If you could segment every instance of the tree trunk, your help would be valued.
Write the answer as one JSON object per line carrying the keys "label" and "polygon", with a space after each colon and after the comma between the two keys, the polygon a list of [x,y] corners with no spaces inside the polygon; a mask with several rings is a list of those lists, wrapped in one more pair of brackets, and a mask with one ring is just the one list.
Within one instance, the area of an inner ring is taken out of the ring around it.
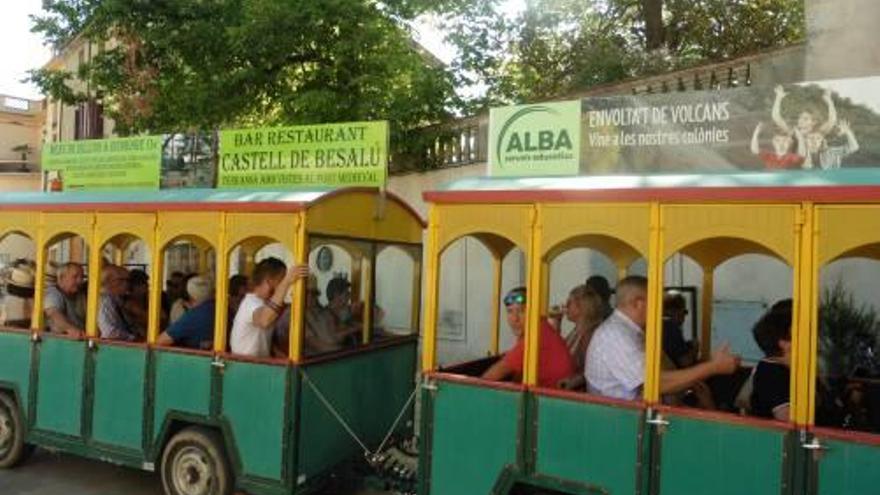
{"label": "tree trunk", "polygon": [[640,0],[643,20],[645,24],[645,34],[646,50],[652,51],[663,47],[665,41],[663,20],[662,16],[663,12],[663,0]]}

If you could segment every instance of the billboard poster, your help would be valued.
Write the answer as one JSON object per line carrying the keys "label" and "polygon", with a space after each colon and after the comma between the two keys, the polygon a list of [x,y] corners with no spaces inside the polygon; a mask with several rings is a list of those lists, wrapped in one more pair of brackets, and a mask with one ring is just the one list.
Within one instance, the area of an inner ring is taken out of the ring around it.
{"label": "billboard poster", "polygon": [[42,166],[44,171],[55,172],[53,188],[67,191],[78,190],[88,191],[109,190],[154,190],[159,189],[162,136],[141,136],[135,137],[94,140],[64,141],[46,144],[43,151]]}
{"label": "billboard poster", "polygon": [[218,188],[280,188],[361,186],[380,187],[385,185],[388,164],[389,124],[384,122],[359,122],[250,129],[220,130],[219,135]]}
{"label": "billboard poster", "polygon": [[[698,173],[749,171],[815,171],[862,167],[877,167],[880,162],[880,92],[880,77],[810,82],[774,87],[747,87],[724,90],[623,96],[583,99],[580,103],[580,142],[578,167],[571,175]],[[559,169],[536,167],[520,175],[558,175]],[[490,167],[494,175],[499,164],[492,160]],[[539,125],[530,131],[540,131]]]}
{"label": "billboard poster", "polygon": [[490,110],[489,153],[490,175],[497,176],[540,175],[577,175],[579,169],[580,129],[580,102],[576,101],[559,102],[496,108]]}

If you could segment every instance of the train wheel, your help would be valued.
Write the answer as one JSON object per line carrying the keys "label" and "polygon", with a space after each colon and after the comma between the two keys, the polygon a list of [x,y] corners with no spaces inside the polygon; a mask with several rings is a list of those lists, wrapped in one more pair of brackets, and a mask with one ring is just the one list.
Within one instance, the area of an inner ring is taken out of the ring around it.
{"label": "train wheel", "polygon": [[0,468],[11,468],[23,461],[32,450],[32,446],[26,444],[24,422],[16,403],[10,395],[4,392],[0,392]]}
{"label": "train wheel", "polygon": [[162,457],[161,478],[166,495],[228,495],[232,493],[232,477],[222,440],[215,432],[198,427],[189,427],[174,435],[166,447]]}

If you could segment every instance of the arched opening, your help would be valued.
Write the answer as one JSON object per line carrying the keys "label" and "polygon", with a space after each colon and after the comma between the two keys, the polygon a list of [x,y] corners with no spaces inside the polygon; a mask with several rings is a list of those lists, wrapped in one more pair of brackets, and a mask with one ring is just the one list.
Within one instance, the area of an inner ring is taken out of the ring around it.
{"label": "arched opening", "polygon": [[305,356],[313,356],[355,347],[370,342],[374,334],[380,331],[385,309],[377,306],[374,301],[374,279],[373,274],[374,246],[368,242],[349,239],[319,236],[312,236],[309,241],[309,251],[308,262],[311,273],[307,291],[303,330],[303,348]]}
{"label": "arched opening", "polygon": [[263,236],[245,238],[230,249],[227,261],[229,278],[227,285],[227,314],[228,350],[234,354],[258,358],[282,358],[288,355],[291,324],[291,297],[290,286],[285,282],[289,269],[293,266],[294,258],[289,249],[275,239]]}
{"label": "arched opening", "polygon": [[35,283],[36,265],[35,260],[36,250],[34,241],[28,236],[21,232],[9,232],[0,237],[0,327],[19,329],[31,329],[35,292]]}
{"label": "arched opening", "polygon": [[548,276],[547,291],[548,308],[542,308],[546,313],[546,322],[564,338],[571,365],[571,372],[562,380],[551,379],[547,375],[554,372],[558,374],[562,371],[549,369],[547,361],[551,355],[544,347],[553,347],[552,336],[542,333],[538,375],[540,380],[555,387],[578,391],[586,391],[585,367],[588,347],[596,330],[613,311],[613,293],[618,281],[631,273],[632,268],[642,260],[641,253],[625,242],[609,236],[588,234],[574,237],[562,242],[548,251],[546,256]]}
{"label": "arched opening", "polygon": [[[723,237],[706,239],[687,245],[667,259],[664,268],[661,332],[661,400],[668,405],[698,408],[789,421],[788,384],[790,380],[791,345],[794,317],[792,308],[793,286],[793,271],[790,265],[770,249],[757,242],[745,239]],[[688,380],[681,379],[694,370],[702,370],[698,377]],[[707,367],[701,363],[715,363]]]}
{"label": "arched opening", "polygon": [[820,426],[874,433],[880,433],[880,356],[880,295],[877,282],[880,278],[880,243],[858,247],[843,254],[821,268],[819,302],[817,321],[818,330],[817,385],[815,412],[815,423]]}
{"label": "arched opening", "polygon": [[419,321],[421,278],[421,248],[417,246],[394,244],[381,244],[377,246],[375,278],[375,298],[377,311],[374,317],[374,327],[380,329],[382,334],[390,336],[401,336],[417,334],[419,330]]}
{"label": "arched opening", "polygon": [[84,238],[74,233],[61,233],[49,239],[44,248],[45,270],[45,285],[42,304],[46,331],[52,334],[79,337],[84,336],[86,329],[86,316],[89,285],[100,282],[88,279],[89,247]]}
{"label": "arched opening", "polygon": [[214,301],[216,282],[216,251],[210,243],[201,237],[188,235],[175,238],[167,242],[161,249],[157,260],[160,264],[157,271],[163,274],[164,284],[160,297],[158,345],[178,346],[198,350],[210,350],[213,342],[215,323]]}
{"label": "arched opening", "polygon": [[526,285],[527,279],[525,254],[521,248],[505,238],[492,234],[472,234],[458,239],[447,245],[441,254],[439,264],[439,277],[437,337],[438,364],[449,371],[475,376],[479,376],[496,360],[498,355],[515,344],[516,339],[505,320],[504,295],[514,288]]}
{"label": "arched opening", "polygon": [[151,254],[144,240],[128,233],[120,233],[107,240],[101,247],[100,287],[96,322],[98,335],[103,339],[146,342],[150,321],[150,306],[149,308]]}

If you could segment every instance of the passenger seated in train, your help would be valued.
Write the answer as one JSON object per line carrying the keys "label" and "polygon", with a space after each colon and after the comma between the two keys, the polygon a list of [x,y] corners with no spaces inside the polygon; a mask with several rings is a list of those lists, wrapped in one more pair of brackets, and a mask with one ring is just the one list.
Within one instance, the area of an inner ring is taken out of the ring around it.
{"label": "passenger seated in train", "polygon": [[662,334],[663,352],[669,358],[676,368],[684,368],[695,364],[694,347],[684,339],[683,330],[683,325],[688,312],[686,301],[683,295],[676,291],[668,291],[664,296],[663,303]]}
{"label": "passenger seated in train", "polygon": [[785,421],[789,420],[789,394],[791,354],[791,339],[792,309],[790,304],[776,304],[753,326],[753,335],[756,342],[766,357],[757,363],[751,379],[750,410],[751,415]]}
{"label": "passenger seated in train", "polygon": [[186,289],[189,280],[198,275],[194,273],[189,273],[184,275],[180,282],[181,284],[181,288],[179,292],[179,296],[170,307],[169,314],[169,323],[173,324],[175,322],[192,306],[192,302],[188,297]]}
{"label": "passenger seated in train", "polygon": [[[637,400],[640,396],[644,381],[645,357],[645,327],[647,319],[647,279],[640,276],[630,276],[622,279],[617,288],[616,311],[597,328],[587,350],[585,368],[585,376],[588,392],[608,397],[627,400]],[[714,375],[735,373],[739,366],[739,358],[729,353],[728,346],[713,352],[710,360],[688,368],[664,371],[661,375],[660,390],[662,394],[671,394],[683,391]]]}
{"label": "passenger seated in train", "polygon": [[186,292],[191,304],[190,309],[158,337],[157,344],[168,346],[172,345],[194,349],[210,349],[213,343],[215,320],[215,308],[214,287],[212,282],[209,278],[202,276],[195,276],[187,282]]}
{"label": "passenger seated in train", "polygon": [[64,334],[80,338],[84,334],[86,306],[86,292],[82,289],[84,277],[83,269],[78,263],[68,262],[58,268],[54,285],[47,286],[43,299],[43,304],[47,328],[51,333]]}
{"label": "passenger seated in train", "polygon": [[[520,380],[524,371],[524,332],[526,324],[526,290],[523,286],[511,290],[503,299],[506,310],[507,323],[517,340],[515,345],[487,370],[483,374],[481,378],[494,381]],[[546,320],[542,320],[539,337],[540,341],[538,380],[539,386],[553,388],[558,387],[561,381],[571,376],[574,370],[574,365],[563,338]]]}
{"label": "passenger seated in train", "polygon": [[358,324],[351,299],[351,283],[344,277],[338,276],[332,278],[328,283],[326,287],[327,308],[334,317],[336,327],[338,332],[343,333],[349,336],[346,343],[350,345],[357,345],[357,340],[355,335],[360,328]]}
{"label": "passenger seated in train", "polygon": [[126,319],[123,306],[125,297],[128,292],[129,272],[124,268],[116,265],[108,264],[103,267],[101,273],[101,293],[98,307],[97,324],[100,337],[104,339],[132,341],[137,340],[131,325]]}
{"label": "passenger seated in train", "polygon": [[30,328],[33,305],[35,276],[33,264],[25,260],[19,260],[3,275],[3,281],[6,288],[6,293],[0,308],[0,326],[25,329]]}
{"label": "passenger seated in train", "polygon": [[602,302],[602,312],[603,320],[608,318],[612,314],[614,310],[610,302],[613,292],[608,281],[604,276],[598,275],[594,275],[587,278],[585,282],[585,285],[593,290],[600,298]]}
{"label": "passenger seated in train", "polygon": [[[305,307],[304,336],[303,349],[305,355],[313,355],[340,350],[346,346],[346,342],[351,340],[351,336],[359,332],[359,328],[351,325],[347,327],[338,326],[334,313],[328,308],[321,305],[319,299],[321,294],[316,278],[311,274],[308,279]],[[276,355],[286,355],[289,348],[290,310],[289,305],[275,324],[275,331]]]}
{"label": "passenger seated in train", "polygon": [[573,374],[559,383],[561,388],[572,390],[580,390],[585,387],[584,374],[583,376],[586,352],[594,331],[603,321],[604,302],[597,293],[590,287],[585,284],[576,287],[570,291],[564,310],[565,317],[576,326],[566,337],[566,344],[574,366]]}
{"label": "passenger seated in train", "polygon": [[145,271],[141,270],[131,270],[129,273],[129,289],[128,293],[125,297],[123,306],[125,319],[129,322],[133,333],[137,336],[138,340],[145,340],[147,326],[148,322],[149,290],[149,277]]}
{"label": "passenger seated in train", "polygon": [[228,283],[228,324],[231,326],[242,300],[249,290],[249,280],[247,276],[240,274],[231,276]]}
{"label": "passenger seated in train", "polygon": [[232,353],[248,356],[263,358],[270,357],[274,324],[283,311],[284,298],[293,283],[308,275],[308,265],[295,265],[288,269],[283,261],[277,258],[271,257],[258,262],[252,276],[253,288],[243,299],[234,320],[230,337],[230,348]]}

